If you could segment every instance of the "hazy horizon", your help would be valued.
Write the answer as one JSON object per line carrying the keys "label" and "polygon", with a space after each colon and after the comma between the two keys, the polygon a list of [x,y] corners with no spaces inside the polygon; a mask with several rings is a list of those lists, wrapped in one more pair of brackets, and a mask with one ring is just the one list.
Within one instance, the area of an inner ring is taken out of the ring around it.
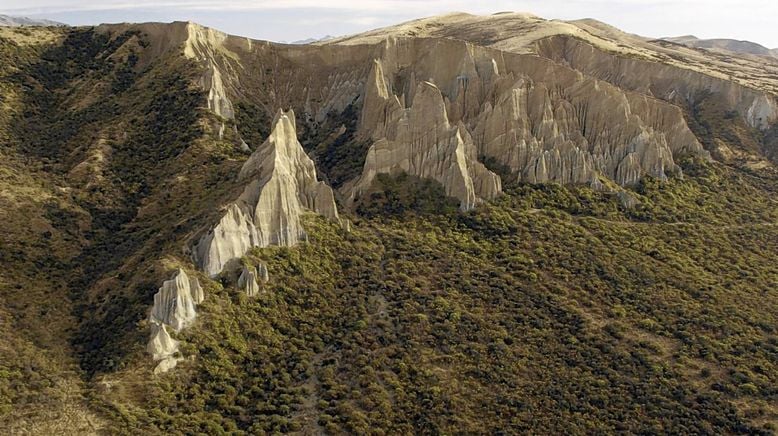
{"label": "hazy horizon", "polygon": [[674,2],[666,0],[586,1],[501,1],[483,2],[474,6],[470,2],[455,0],[382,0],[364,1],[342,0],[319,2],[308,0],[269,1],[229,0],[165,0],[161,1],[91,0],[70,2],[66,0],[0,0],[0,14],[58,21],[71,25],[93,25],[103,23],[161,21],[193,21],[232,34],[258,39],[287,42],[331,35],[337,36],[355,33],[414,19],[457,11],[483,15],[504,11],[528,12],[547,19],[565,19],[593,18],[615,26],[625,31],[651,37],[666,37],[692,34],[702,39],[723,38],[752,41],[770,48],[778,48],[778,35],[772,22],[778,14],[778,2],[758,0],[736,2],[727,0]]}

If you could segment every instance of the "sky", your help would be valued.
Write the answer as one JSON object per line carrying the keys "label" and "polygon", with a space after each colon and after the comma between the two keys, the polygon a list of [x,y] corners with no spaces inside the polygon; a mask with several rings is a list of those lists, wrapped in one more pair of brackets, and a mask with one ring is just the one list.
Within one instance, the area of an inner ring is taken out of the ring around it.
{"label": "sky", "polygon": [[701,38],[729,38],[753,41],[771,48],[778,48],[778,0],[570,0],[488,1],[468,0],[155,0],[0,0],[0,14],[28,16],[32,18],[46,18],[74,25],[84,25],[121,22],[169,21],[193,21],[232,34],[267,40],[288,42],[331,35],[337,36],[359,32],[417,18],[457,11],[479,14],[488,14],[504,11],[528,12],[550,19],[594,18],[632,33],[654,37],[675,36],[691,34]]}

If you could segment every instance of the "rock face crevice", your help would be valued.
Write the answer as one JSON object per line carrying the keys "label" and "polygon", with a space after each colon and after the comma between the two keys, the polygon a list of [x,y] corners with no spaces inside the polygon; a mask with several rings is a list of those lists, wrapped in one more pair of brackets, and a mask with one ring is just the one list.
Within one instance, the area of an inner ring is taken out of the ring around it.
{"label": "rock face crevice", "polygon": [[291,246],[307,238],[301,222],[302,216],[309,210],[339,222],[339,218],[332,190],[323,182],[317,180],[314,163],[306,154],[296,136],[295,114],[291,110],[287,112],[279,111],[275,118],[270,136],[251,156],[243,166],[237,180],[247,183],[240,197],[227,207],[225,215],[211,230],[201,237],[194,250],[196,263],[211,277],[218,275],[228,263],[240,258],[253,247],[264,247],[272,245]]}
{"label": "rock face crevice", "polygon": [[415,90],[411,108],[404,108],[399,97],[389,92],[380,61],[375,60],[367,82],[360,125],[361,134],[375,141],[368,152],[361,177],[350,187],[352,200],[368,189],[377,174],[403,172],[419,177],[434,179],[442,184],[447,195],[459,199],[462,211],[472,209],[478,202],[495,197],[501,192],[500,178],[478,162],[476,148],[468,131],[462,123],[452,125],[449,120],[443,95],[433,83],[425,81],[419,83]]}
{"label": "rock face crevice", "polygon": [[178,350],[179,343],[169,335],[168,329],[178,332],[192,324],[196,317],[195,307],[204,300],[204,291],[196,278],[188,276],[183,269],[178,269],[170,280],[165,281],[154,297],[154,303],[149,316],[149,322],[151,326],[151,337],[146,349],[152,356],[154,360],[159,362],[155,369],[155,373],[165,372],[174,367],[179,359],[175,356]]}

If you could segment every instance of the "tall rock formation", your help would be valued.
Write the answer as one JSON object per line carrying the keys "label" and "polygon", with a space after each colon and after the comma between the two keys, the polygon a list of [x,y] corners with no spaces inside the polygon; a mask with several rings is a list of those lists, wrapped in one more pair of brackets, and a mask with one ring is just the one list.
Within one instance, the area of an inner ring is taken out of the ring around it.
{"label": "tall rock formation", "polygon": [[235,112],[232,102],[228,96],[226,81],[222,76],[222,69],[230,71],[228,59],[234,60],[235,55],[223,46],[228,36],[221,32],[192,23],[186,23],[186,38],[184,45],[184,56],[201,64],[204,72],[199,81],[200,87],[207,92],[207,107],[211,112],[219,117],[217,130],[219,139],[223,139],[228,124],[232,124],[232,129],[238,145],[243,151],[251,150],[239,133],[235,123]]}
{"label": "tall rock formation", "polygon": [[196,315],[195,306],[204,300],[203,291],[197,279],[187,275],[183,269],[178,269],[175,275],[169,280],[165,281],[160,289],[154,296],[154,303],[150,316],[151,321],[159,323],[166,324],[178,332],[193,322]]}
{"label": "tall rock formation", "polygon": [[[269,280],[269,272],[266,265],[264,263],[260,263],[257,268],[258,275],[260,280],[264,283],[268,282]],[[346,225],[348,225],[348,221],[345,221]]]}
{"label": "tall rock formation", "polygon": [[249,297],[253,297],[259,294],[260,288],[257,280],[258,276],[257,271],[253,268],[247,267],[249,266],[244,266],[240,276],[239,276],[237,284],[238,288],[244,291]]}
{"label": "tall rock formation", "polygon": [[444,98],[437,86],[424,80],[418,84],[413,96],[413,103],[410,108],[404,108],[399,98],[389,92],[381,62],[375,60],[366,87],[360,124],[361,133],[375,141],[368,152],[361,177],[354,183],[351,196],[352,200],[369,188],[377,174],[404,172],[418,177],[434,179],[442,184],[447,195],[459,199],[462,211],[472,209],[480,200],[493,198],[501,192],[500,178],[478,162],[476,148],[468,131],[462,123],[452,125],[449,121]]}
{"label": "tall rock formation", "polygon": [[[151,354],[154,361],[175,360],[174,354],[178,351],[179,343],[170,336],[168,332],[165,324],[161,324],[156,322],[151,322],[151,338],[147,346],[147,351]],[[171,367],[171,363],[166,363],[163,367],[167,368]]]}
{"label": "tall rock formation", "polygon": [[208,90],[208,97],[207,99],[208,109],[222,118],[230,120],[234,119],[234,110],[231,100],[227,97],[220,71],[215,63],[211,60],[205,74],[201,78],[200,84],[203,88]]}
{"label": "tall rock formation", "polygon": [[151,337],[147,346],[147,350],[155,361],[159,361],[154,373],[166,372],[176,366],[178,359],[175,354],[178,350],[179,343],[170,336],[168,328],[178,332],[192,324],[196,316],[195,306],[204,300],[204,292],[197,279],[193,277],[189,277],[184,270],[179,268],[170,280],[165,281],[154,297],[154,303],[149,318],[151,329]]}
{"label": "tall rock formation", "polygon": [[251,156],[239,172],[239,180],[248,182],[242,194],[233,204],[229,205],[224,216],[207,234],[203,235],[195,248],[196,262],[211,277],[218,275],[229,262],[237,260],[253,247],[263,247],[272,245],[291,246],[307,238],[300,219],[306,211],[313,211],[333,220],[339,220],[332,190],[323,182],[317,181],[314,163],[306,154],[296,136],[295,114],[291,110],[287,112],[279,111],[275,118],[270,136]]}

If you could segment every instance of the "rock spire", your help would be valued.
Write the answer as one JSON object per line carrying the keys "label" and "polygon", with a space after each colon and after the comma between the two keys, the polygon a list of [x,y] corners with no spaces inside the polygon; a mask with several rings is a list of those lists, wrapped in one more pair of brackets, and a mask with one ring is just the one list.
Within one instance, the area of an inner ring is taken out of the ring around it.
{"label": "rock spire", "polygon": [[178,350],[179,343],[170,336],[168,329],[178,332],[192,324],[196,316],[195,306],[204,300],[204,291],[195,277],[188,276],[184,270],[179,268],[171,279],[164,282],[162,286],[154,296],[154,303],[149,318],[151,329],[151,337],[146,349],[152,356],[154,360],[159,362],[154,373],[166,372],[176,366],[178,359],[175,354]]}
{"label": "rock spire", "polygon": [[290,109],[287,113],[279,110],[275,118],[270,136],[250,157],[241,169],[238,179],[247,183],[241,196],[233,203],[229,205],[224,216],[209,232],[202,237],[195,248],[196,261],[203,271],[212,277],[218,275],[228,263],[237,260],[253,247],[263,247],[272,245],[291,246],[307,238],[300,219],[306,211],[313,211],[333,220],[339,221],[333,190],[323,182],[317,181],[314,163],[306,154],[296,136],[295,114]]}

